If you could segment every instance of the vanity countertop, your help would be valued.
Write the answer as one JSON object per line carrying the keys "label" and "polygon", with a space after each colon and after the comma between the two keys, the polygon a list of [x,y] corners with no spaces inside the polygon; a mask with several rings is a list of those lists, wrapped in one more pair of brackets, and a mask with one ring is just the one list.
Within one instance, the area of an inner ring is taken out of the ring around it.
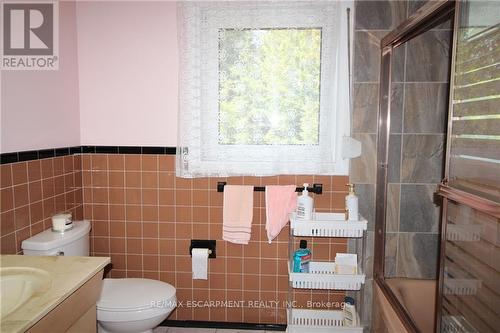
{"label": "vanity countertop", "polygon": [[0,268],[17,267],[25,267],[39,269],[47,271],[50,275],[51,281],[50,288],[45,292],[35,294],[17,309],[1,320],[0,332],[24,332],[41,319],[84,284],[107,265],[111,262],[109,257],[89,257],[67,256],[34,256],[12,255],[0,255]]}

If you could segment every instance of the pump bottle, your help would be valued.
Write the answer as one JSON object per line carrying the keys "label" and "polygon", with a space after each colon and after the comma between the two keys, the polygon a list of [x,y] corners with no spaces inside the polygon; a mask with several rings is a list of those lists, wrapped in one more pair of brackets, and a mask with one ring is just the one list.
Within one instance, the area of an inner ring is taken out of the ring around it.
{"label": "pump bottle", "polygon": [[358,202],[358,197],[355,192],[354,188],[354,184],[347,184],[348,187],[349,185],[349,194],[346,196],[345,201],[346,209],[348,216],[347,220],[350,221],[358,221],[359,219]]}
{"label": "pump bottle", "polygon": [[311,220],[312,218],[313,204],[313,198],[307,194],[309,193],[307,189],[309,185],[308,183],[304,183],[303,186],[304,186],[304,190],[303,190],[301,195],[297,198],[297,219],[306,220]]}

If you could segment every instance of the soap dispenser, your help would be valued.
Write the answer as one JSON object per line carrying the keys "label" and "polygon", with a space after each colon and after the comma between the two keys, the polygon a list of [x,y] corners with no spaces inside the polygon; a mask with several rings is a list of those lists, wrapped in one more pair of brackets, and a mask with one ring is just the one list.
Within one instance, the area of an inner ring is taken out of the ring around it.
{"label": "soap dispenser", "polygon": [[309,193],[307,189],[309,185],[308,183],[304,183],[303,186],[304,186],[304,190],[303,190],[301,195],[297,198],[297,219],[306,220],[312,220],[313,204],[313,198],[307,194]]}
{"label": "soap dispenser", "polygon": [[358,197],[355,193],[354,186],[354,184],[346,184],[349,188],[349,192],[345,199],[346,210],[348,215],[347,221],[357,221],[359,220],[358,201]]}

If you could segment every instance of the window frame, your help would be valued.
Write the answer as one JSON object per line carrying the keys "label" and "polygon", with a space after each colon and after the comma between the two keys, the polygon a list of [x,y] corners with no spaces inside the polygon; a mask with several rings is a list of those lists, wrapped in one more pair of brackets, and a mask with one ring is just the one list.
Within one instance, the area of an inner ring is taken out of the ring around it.
{"label": "window frame", "polygon": [[[348,86],[339,82],[348,82],[347,63],[347,46],[345,10],[349,6],[349,2],[333,3],[318,2],[314,3],[283,3],[244,4],[224,3],[216,6],[199,3],[202,18],[199,27],[199,42],[202,47],[200,59],[200,112],[198,122],[188,130],[200,131],[187,145],[180,139],[180,148],[184,153],[180,154],[183,161],[179,166],[190,171],[177,173],[181,176],[240,175],[311,174],[348,175],[349,161],[340,157],[342,136],[350,135],[349,112],[347,97]],[[319,116],[319,143],[315,145],[285,145],[281,144],[261,145],[228,145],[219,143],[219,29],[260,29],[312,28],[321,29],[320,97]],[[283,160],[279,169],[275,165]]]}

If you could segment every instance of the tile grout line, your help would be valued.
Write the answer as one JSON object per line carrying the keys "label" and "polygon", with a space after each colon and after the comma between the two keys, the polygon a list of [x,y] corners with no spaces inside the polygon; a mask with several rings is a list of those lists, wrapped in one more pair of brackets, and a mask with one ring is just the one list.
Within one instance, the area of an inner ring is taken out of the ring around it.
{"label": "tile grout line", "polygon": [[[173,232],[174,238],[173,236],[174,244],[174,255],[173,266],[175,286],[178,286],[177,271],[177,265],[176,261],[177,253],[177,236],[176,238],[177,230],[177,214],[176,203],[177,201],[175,193],[176,193],[176,187],[177,183],[175,175],[172,175],[173,179],[173,203],[174,203],[173,208],[174,223],[173,230],[174,228]],[[179,311],[175,312],[176,319],[179,319]]]}
{"label": "tile grout line", "polygon": [[144,169],[144,155],[140,154],[142,155],[139,155],[140,163],[140,172],[139,170],[140,178],[140,195],[141,217],[141,243],[140,241],[141,247],[141,256],[140,254],[141,262],[141,267],[140,269],[141,273],[141,277],[144,278],[144,210],[143,199],[144,189],[142,186],[142,177]]}
{"label": "tile grout line", "polygon": [[18,253],[17,248],[17,227],[15,209],[15,204],[14,185],[14,172],[12,166],[10,169],[11,178],[12,194],[13,209],[14,221],[14,229],[12,233],[14,234],[14,252],[17,253]]}
{"label": "tile grout line", "polygon": [[[89,169],[90,181],[90,186],[91,200],[90,198],[91,206],[91,214],[90,218],[91,222],[91,233],[92,233],[89,237],[94,238],[96,237],[92,234],[95,233],[93,226],[94,224],[94,195],[93,197],[94,192],[93,183],[94,183],[93,176],[93,157],[89,155],[90,171]],[[95,255],[95,239],[92,239],[91,243],[92,247],[92,251],[91,255]]]}
{"label": "tile grout line", "polygon": [[108,242],[108,250],[111,255],[111,238],[110,236],[111,232],[110,213],[110,204],[109,206],[110,200],[109,181],[109,155],[105,153],[106,161],[106,171],[107,191],[107,211],[108,219],[107,217],[108,235],[107,234]]}
{"label": "tile grout line", "polygon": [[157,264],[156,262],[158,269],[158,279],[161,280],[160,267],[160,252],[161,254],[160,245],[160,230],[159,232],[160,227],[159,223],[160,209],[160,191],[159,187],[160,167],[160,158],[157,158],[156,163],[156,169],[157,169],[156,173],[157,195],[157,203],[158,207],[157,208],[156,229],[157,241],[156,239],[157,247]]}
{"label": "tile grout line", "polygon": [[[125,250],[124,248],[125,254],[125,276],[128,277],[128,250],[127,243],[128,235],[127,228],[128,224],[127,211],[126,207],[127,205],[127,199],[125,187],[123,187],[122,192],[123,190],[124,200],[124,208],[125,228]],[[123,156],[123,165],[122,180],[124,185],[125,185],[126,179],[126,156]]]}
{"label": "tile grout line", "polygon": [[[31,208],[30,187],[29,171],[28,167],[28,163],[26,163],[26,176],[28,184],[27,189],[28,187],[28,203],[29,225],[30,231],[29,233],[30,237],[33,236],[32,226],[33,224],[32,225],[31,215],[32,217]],[[40,165],[40,172],[41,170],[41,163]],[[22,253],[22,248],[20,250]]]}

